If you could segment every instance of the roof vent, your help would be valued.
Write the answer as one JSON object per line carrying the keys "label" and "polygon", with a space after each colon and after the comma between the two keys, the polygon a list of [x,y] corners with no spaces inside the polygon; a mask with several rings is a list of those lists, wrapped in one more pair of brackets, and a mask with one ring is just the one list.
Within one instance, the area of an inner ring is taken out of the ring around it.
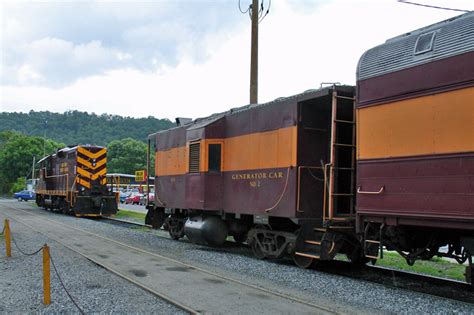
{"label": "roof vent", "polygon": [[191,143],[189,147],[189,173],[199,173],[200,171],[200,142],[194,142],[196,143]]}
{"label": "roof vent", "polygon": [[435,32],[433,30],[433,32],[422,34],[419,36],[416,42],[415,47],[414,54],[417,55],[432,51],[435,36]]}
{"label": "roof vent", "polygon": [[178,117],[175,119],[176,121],[177,126],[182,126],[192,122],[192,120],[193,119],[189,118]]}

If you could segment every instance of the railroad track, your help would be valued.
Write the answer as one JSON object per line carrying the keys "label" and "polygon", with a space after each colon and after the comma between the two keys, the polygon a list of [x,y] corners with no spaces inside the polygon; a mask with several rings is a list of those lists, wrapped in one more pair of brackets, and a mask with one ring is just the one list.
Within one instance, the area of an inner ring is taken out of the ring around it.
{"label": "railroad track", "polygon": [[138,226],[142,227],[146,227],[151,228],[151,225],[147,225],[143,223],[135,222],[135,221],[119,219],[112,217],[105,216],[101,216],[98,218],[105,220],[114,222],[125,225]]}
{"label": "railroad track", "polygon": [[4,206],[9,210],[5,214],[12,220],[22,224],[37,232],[42,234],[121,277],[135,284],[143,289],[191,314],[196,314],[204,312],[219,313],[257,313],[263,310],[267,312],[339,314],[339,311],[334,306],[322,305],[293,296],[258,286],[215,273],[211,271],[120,242],[46,217],[26,210]]}
{"label": "railroad track", "polygon": [[[320,265],[317,270],[336,275],[343,276],[359,280],[373,282],[392,287],[400,288],[464,302],[474,303],[474,290],[470,284],[460,281],[400,270],[374,265],[367,265],[356,270],[350,263],[343,261],[331,261]],[[127,226],[133,226],[152,227],[141,223],[108,217],[102,217],[108,221]],[[159,238],[171,239],[164,235],[155,235]]]}

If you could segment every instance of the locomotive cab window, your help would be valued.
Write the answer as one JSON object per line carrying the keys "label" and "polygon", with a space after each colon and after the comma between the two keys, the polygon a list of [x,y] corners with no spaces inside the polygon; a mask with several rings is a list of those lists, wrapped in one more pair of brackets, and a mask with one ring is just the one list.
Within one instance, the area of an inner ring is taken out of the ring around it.
{"label": "locomotive cab window", "polygon": [[432,51],[435,36],[435,32],[431,32],[429,33],[423,34],[419,36],[416,42],[415,47],[414,53],[415,55],[419,55],[427,52]]}
{"label": "locomotive cab window", "polygon": [[220,172],[221,170],[221,144],[209,144],[208,149],[208,168],[209,172]]}
{"label": "locomotive cab window", "polygon": [[53,171],[52,162],[50,158],[48,158],[46,162],[46,170],[45,175],[46,177],[54,174],[52,174]]}

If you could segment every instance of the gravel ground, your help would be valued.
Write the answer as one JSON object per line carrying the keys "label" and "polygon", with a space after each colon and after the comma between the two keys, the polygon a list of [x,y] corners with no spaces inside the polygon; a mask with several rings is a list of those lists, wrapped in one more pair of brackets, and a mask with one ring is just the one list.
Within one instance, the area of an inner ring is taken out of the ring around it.
{"label": "gravel ground", "polygon": [[[121,278],[109,272],[70,250],[19,223],[11,220],[10,225],[16,241],[21,250],[28,253],[32,253],[46,243],[50,246],[52,258],[66,287],[77,303],[85,313],[144,313],[177,314],[183,313],[180,309],[154,296]],[[5,258],[5,244],[3,236],[0,236],[0,313],[60,313],[65,314],[78,313],[78,310],[70,300],[62,288],[51,265],[51,303],[48,307],[43,305],[42,268],[42,253],[31,256],[23,256],[12,242],[12,258]],[[4,217],[0,210],[0,218],[3,222]]]}
{"label": "gravel ground", "polygon": [[342,305],[353,313],[406,313],[469,314],[474,313],[474,305],[469,304],[396,288],[389,288],[378,284],[355,280],[340,276],[327,274],[316,270],[306,270],[298,268],[288,261],[279,262],[265,261],[258,260],[252,257],[249,249],[241,247],[229,246],[219,249],[195,245],[185,241],[173,241],[156,235],[164,235],[163,231],[146,232],[142,228],[134,229],[128,229],[108,223],[104,221],[82,219],[46,212],[40,209],[34,209],[40,213],[50,215],[56,220],[111,238],[185,262],[237,279],[282,292],[287,292],[292,295],[311,300],[315,303],[319,300],[330,300],[336,305]]}

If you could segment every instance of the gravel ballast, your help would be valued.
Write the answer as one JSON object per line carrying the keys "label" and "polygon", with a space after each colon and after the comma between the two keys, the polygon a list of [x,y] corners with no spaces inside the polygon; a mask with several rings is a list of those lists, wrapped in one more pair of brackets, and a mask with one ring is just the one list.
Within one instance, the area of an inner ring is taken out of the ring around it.
{"label": "gravel ballast", "polygon": [[[59,273],[67,289],[82,310],[86,313],[137,313],[184,314],[180,309],[154,296],[131,283],[105,270],[87,259],[21,224],[10,219],[11,230],[17,244],[23,252],[32,253],[40,248],[46,243],[50,246],[51,255]],[[70,314],[79,312],[61,286],[51,264],[51,303],[48,307],[43,304],[42,252],[32,256],[23,256],[12,241],[12,258],[6,258],[4,237],[0,237],[0,313],[29,313],[33,312]],[[0,208],[0,217],[3,226],[4,215]]]}
{"label": "gravel ballast", "polygon": [[[342,305],[344,310],[356,313],[437,313],[441,314],[452,313],[474,313],[474,305],[429,295],[352,279],[346,277],[328,274],[320,271],[299,269],[288,261],[278,262],[259,260],[251,256],[251,251],[247,248],[230,246],[218,249],[197,245],[184,241],[175,241],[160,236],[166,235],[163,231],[148,232],[140,228],[136,229],[126,228],[98,220],[82,219],[48,212],[30,205],[22,205],[24,209],[48,216],[55,220],[73,226],[172,258],[236,279],[312,301],[332,301],[337,308]],[[128,301],[137,301],[136,297],[127,300],[120,298],[124,305],[119,307],[114,304],[105,302],[100,304],[101,296],[97,303],[104,306],[101,310],[125,312],[130,310],[150,312],[158,310],[162,314],[164,307],[151,309],[139,308],[144,302],[124,302]],[[113,281],[126,281],[111,275],[104,270],[94,267],[98,270],[98,275],[107,275]],[[69,261],[71,269],[79,259]],[[62,269],[68,267],[68,261],[65,261]],[[99,311],[95,306],[88,309]],[[91,264],[88,260],[80,260]],[[91,276],[91,281],[97,278]],[[75,310],[73,305],[69,310]],[[35,240],[35,244],[42,243]]]}

